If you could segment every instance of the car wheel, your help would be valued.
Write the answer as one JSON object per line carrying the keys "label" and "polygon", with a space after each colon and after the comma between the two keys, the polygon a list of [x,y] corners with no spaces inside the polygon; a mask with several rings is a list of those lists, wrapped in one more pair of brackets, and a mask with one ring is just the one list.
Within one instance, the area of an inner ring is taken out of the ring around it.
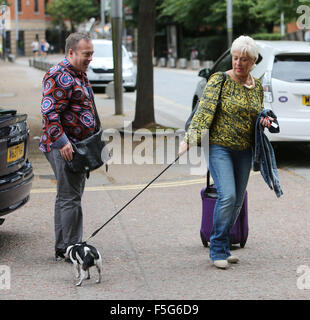
{"label": "car wheel", "polygon": [[134,92],[136,89],[136,87],[125,87],[126,92]]}
{"label": "car wheel", "polygon": [[205,238],[202,232],[200,232],[200,235],[202,243],[204,247],[208,247],[208,242]]}
{"label": "car wheel", "polygon": [[105,93],[106,92],[106,88],[104,87],[92,87],[94,93]]}

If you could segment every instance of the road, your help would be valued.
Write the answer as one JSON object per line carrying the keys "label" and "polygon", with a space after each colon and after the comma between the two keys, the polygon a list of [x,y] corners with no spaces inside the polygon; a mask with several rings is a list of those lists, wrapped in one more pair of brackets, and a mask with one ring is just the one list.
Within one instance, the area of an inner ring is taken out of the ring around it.
{"label": "road", "polygon": [[[154,98],[155,118],[157,123],[166,126],[178,128],[183,128],[186,120],[191,112],[192,100],[196,85],[199,79],[198,75],[198,71],[162,68],[154,68]],[[135,105],[136,92],[130,93],[124,92],[124,112],[130,112]],[[98,100],[99,105],[105,105],[107,95],[100,93],[100,90],[95,90],[96,99]]]}
{"label": "road", "polygon": [[[208,250],[202,246],[199,236],[201,217],[201,206],[200,191],[205,182],[204,174],[192,175],[189,165],[177,164],[173,166],[91,241],[102,252],[104,268],[102,284],[96,285],[93,278],[77,289],[74,285],[74,274],[72,266],[63,262],[57,263],[53,261],[53,211],[55,195],[55,180],[51,169],[43,155],[38,150],[38,137],[41,131],[40,107],[42,71],[30,68],[21,63],[4,65],[0,63],[0,90],[1,104],[28,113],[31,130],[31,160],[34,166],[35,176],[30,201],[24,207],[9,215],[0,229],[0,265],[9,267],[11,273],[10,289],[0,291],[0,299],[78,299],[108,300],[115,299],[167,300],[172,299],[206,300],[213,299],[310,299],[310,291],[303,287],[297,287],[297,281],[303,279],[296,271],[301,265],[310,270],[309,239],[310,217],[309,213],[310,197],[309,157],[306,147],[293,144],[278,145],[277,150],[280,181],[285,195],[279,199],[275,198],[274,192],[267,187],[259,173],[252,173],[248,187],[250,232],[245,249],[235,248],[235,252],[242,261],[225,271],[214,269],[208,258]],[[87,182],[83,199],[84,221],[84,237],[88,236],[128,201],[164,168],[165,164],[140,165],[134,164],[110,165],[108,173],[101,169],[95,171]],[[165,70],[155,68],[155,107],[158,122],[165,121],[174,126],[184,127],[186,113],[190,113],[191,97],[198,78],[193,71]],[[123,121],[133,119],[135,93],[124,93],[125,116],[114,116],[114,102],[104,94],[97,94],[95,98],[104,127],[122,125]]]}

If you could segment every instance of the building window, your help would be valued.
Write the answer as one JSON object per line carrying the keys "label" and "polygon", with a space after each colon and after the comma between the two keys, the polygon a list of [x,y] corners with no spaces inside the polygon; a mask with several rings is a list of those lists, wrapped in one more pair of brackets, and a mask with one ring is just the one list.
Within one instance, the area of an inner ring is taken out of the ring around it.
{"label": "building window", "polygon": [[38,13],[39,11],[38,4],[38,0],[34,0],[34,12]]}
{"label": "building window", "polygon": [[18,12],[22,12],[22,0],[18,0]]}
{"label": "building window", "polygon": [[45,15],[49,14],[47,12],[47,8],[49,0],[46,0],[44,1],[44,5]]}

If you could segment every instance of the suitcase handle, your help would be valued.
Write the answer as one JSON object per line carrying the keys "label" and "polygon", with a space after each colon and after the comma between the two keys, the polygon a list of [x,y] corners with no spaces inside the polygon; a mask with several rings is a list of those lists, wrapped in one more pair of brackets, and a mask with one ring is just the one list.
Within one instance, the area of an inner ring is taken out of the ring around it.
{"label": "suitcase handle", "polygon": [[208,169],[207,174],[207,189],[211,188],[210,187],[210,172]]}
{"label": "suitcase handle", "polygon": [[211,198],[217,199],[217,192],[215,187],[213,185],[211,188],[210,181],[210,172],[208,169],[207,174],[207,179],[206,177],[207,182],[207,185],[205,189],[204,194],[206,197]]}

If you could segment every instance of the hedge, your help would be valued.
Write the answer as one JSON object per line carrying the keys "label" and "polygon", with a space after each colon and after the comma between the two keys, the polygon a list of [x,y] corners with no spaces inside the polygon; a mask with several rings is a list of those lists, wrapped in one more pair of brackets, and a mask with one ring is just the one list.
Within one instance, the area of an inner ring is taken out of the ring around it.
{"label": "hedge", "polygon": [[251,35],[252,38],[256,40],[282,40],[283,38],[283,36],[281,34],[277,33],[257,33],[259,34],[255,34]]}

